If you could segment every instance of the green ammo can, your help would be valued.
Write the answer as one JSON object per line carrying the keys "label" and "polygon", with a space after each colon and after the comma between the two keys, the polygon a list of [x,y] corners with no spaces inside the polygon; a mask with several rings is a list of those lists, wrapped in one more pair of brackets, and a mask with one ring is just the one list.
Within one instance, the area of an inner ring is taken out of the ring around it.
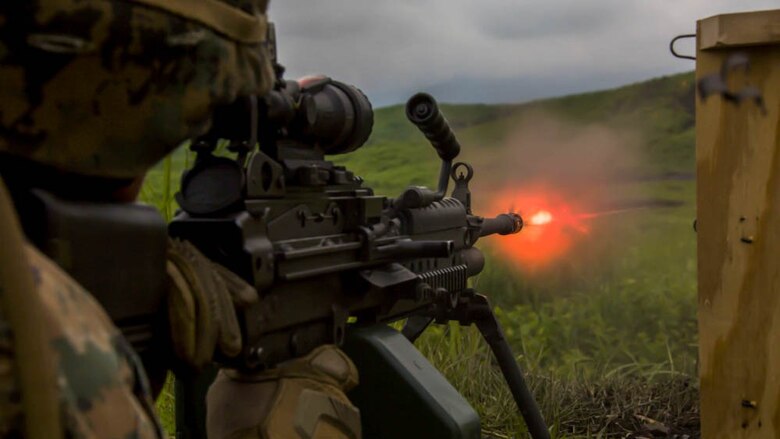
{"label": "green ammo can", "polygon": [[360,409],[363,437],[367,439],[425,438],[430,439],[480,439],[480,419],[472,407],[458,392],[401,333],[387,326],[379,326],[350,331],[343,348],[357,366],[360,376],[360,384],[348,394],[349,398]]}

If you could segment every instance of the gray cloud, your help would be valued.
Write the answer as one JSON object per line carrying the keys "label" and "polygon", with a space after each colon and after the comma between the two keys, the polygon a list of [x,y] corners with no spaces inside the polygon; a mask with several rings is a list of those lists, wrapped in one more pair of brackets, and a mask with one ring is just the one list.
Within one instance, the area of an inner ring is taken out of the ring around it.
{"label": "gray cloud", "polygon": [[675,59],[668,53],[667,44],[674,35],[694,32],[696,20],[719,13],[777,7],[776,0],[536,0],[399,0],[382,2],[363,0],[271,0],[270,16],[277,25],[280,60],[288,69],[288,78],[313,73],[323,73],[358,86],[378,105],[401,102],[413,91],[422,89],[437,90],[437,97],[444,101],[509,102],[620,85],[653,77],[693,69],[693,63]]}
{"label": "gray cloud", "polygon": [[[389,36],[412,26],[412,20],[398,8],[388,3],[380,3],[375,5],[370,3],[351,0],[332,0],[325,2],[307,2],[295,1],[283,3],[279,0],[280,5],[277,9],[275,2],[271,2],[271,19],[284,28],[285,33],[296,39],[321,42],[330,41],[337,41],[363,37],[385,30]],[[393,28],[388,27],[389,21],[393,23]]]}
{"label": "gray cloud", "polygon": [[550,35],[580,35],[591,34],[616,19],[630,6],[629,2],[618,0],[605,0],[597,2],[574,1],[567,5],[554,1],[537,2],[525,0],[494,0],[479,4],[471,3],[470,14],[479,29],[487,35],[502,39],[536,39]]}

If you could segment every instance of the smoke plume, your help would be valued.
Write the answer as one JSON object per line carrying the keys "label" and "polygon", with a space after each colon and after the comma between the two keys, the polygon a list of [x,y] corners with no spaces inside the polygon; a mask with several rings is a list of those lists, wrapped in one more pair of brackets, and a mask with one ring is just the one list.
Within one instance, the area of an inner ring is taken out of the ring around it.
{"label": "smoke plume", "polygon": [[[545,114],[524,114],[499,147],[478,149],[471,159],[477,170],[474,191],[482,196],[474,198],[484,203],[477,206],[478,211],[493,215],[511,210],[522,215],[527,226],[519,234],[492,240],[498,251],[523,272],[543,272],[548,268],[567,263],[573,253],[584,246],[589,246],[593,252],[594,244],[602,241],[620,239],[613,228],[602,225],[605,216],[637,208],[625,208],[626,200],[637,196],[635,187],[630,184],[641,163],[639,136],[627,130],[618,129],[601,124],[581,125],[565,122]],[[624,215],[621,219],[630,220],[629,215]],[[600,254],[602,260],[609,256]]]}

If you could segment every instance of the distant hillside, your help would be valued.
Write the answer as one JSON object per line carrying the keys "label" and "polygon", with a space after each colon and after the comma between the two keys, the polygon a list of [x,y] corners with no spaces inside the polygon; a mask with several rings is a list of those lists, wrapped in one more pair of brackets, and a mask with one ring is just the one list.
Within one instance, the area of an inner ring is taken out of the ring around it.
{"label": "distant hillside", "polygon": [[[643,151],[644,163],[636,172],[644,176],[694,172],[694,79],[693,72],[658,78],[610,90],[600,91],[514,105],[453,105],[441,104],[441,108],[461,142],[466,158],[485,153],[500,146],[501,141],[528,115],[541,112],[575,124],[600,124],[621,129],[630,129],[640,134]],[[403,106],[397,105],[376,110],[374,131],[368,143],[356,153],[334,159],[352,169],[381,193],[394,194],[410,183],[415,184],[433,185],[435,180],[437,157],[422,135],[405,118]]]}

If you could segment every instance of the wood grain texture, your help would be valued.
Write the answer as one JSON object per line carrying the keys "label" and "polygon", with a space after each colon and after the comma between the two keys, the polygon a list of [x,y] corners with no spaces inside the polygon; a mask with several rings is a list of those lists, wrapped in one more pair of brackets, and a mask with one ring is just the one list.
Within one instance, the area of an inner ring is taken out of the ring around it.
{"label": "wood grain texture", "polygon": [[719,71],[724,60],[737,51],[748,54],[752,63],[750,73],[736,72],[728,80],[731,91],[749,84],[758,86],[765,100],[765,114],[754,102],[731,103],[717,95],[704,101],[697,97],[696,145],[697,151],[697,200],[699,324],[702,438],[780,438],[780,42],[769,40],[764,44],[736,48],[721,44],[716,50],[703,50],[700,31],[696,78]]}
{"label": "wood grain texture", "polygon": [[770,10],[745,13],[726,14],[714,16],[700,21],[698,26],[699,48],[704,50],[722,47],[727,48],[733,48],[738,46],[765,45],[771,43],[780,43],[780,10]]}

